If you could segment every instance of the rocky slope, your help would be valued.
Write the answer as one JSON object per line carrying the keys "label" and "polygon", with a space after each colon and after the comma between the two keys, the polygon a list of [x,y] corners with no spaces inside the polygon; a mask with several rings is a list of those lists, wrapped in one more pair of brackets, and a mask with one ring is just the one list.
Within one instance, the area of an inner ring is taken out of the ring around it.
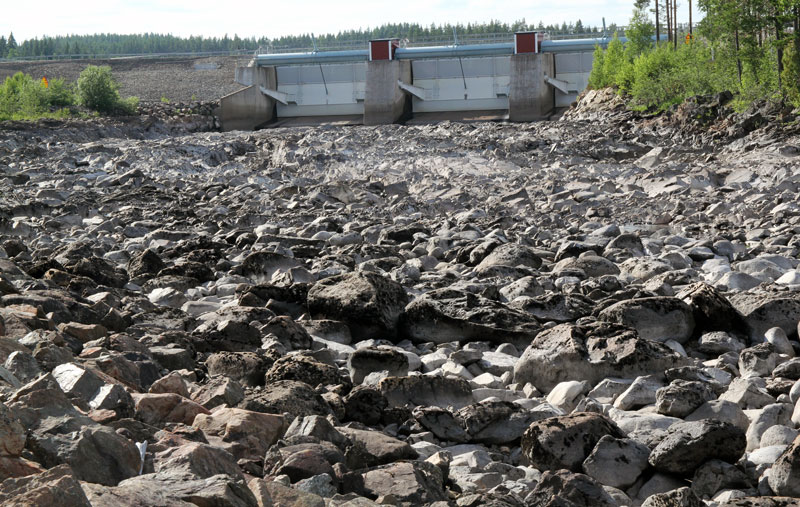
{"label": "rocky slope", "polygon": [[718,135],[665,122],[636,120],[596,93],[558,122],[513,125],[495,123],[277,129],[250,133],[211,133],[208,117],[189,115],[169,124],[153,119],[10,125],[0,128],[0,490],[2,505],[460,505],[797,505],[800,494],[800,341],[800,279],[799,134],[762,126]]}

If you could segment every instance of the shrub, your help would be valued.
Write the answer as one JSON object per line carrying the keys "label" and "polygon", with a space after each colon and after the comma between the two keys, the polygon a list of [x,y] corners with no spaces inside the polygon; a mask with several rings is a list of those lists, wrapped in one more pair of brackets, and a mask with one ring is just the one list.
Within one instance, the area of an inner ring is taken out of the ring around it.
{"label": "shrub", "polygon": [[793,105],[800,107],[800,56],[793,45],[789,45],[784,51],[782,79],[782,83],[786,97]]}
{"label": "shrub", "polygon": [[81,104],[91,109],[101,112],[109,113],[114,111],[120,101],[119,91],[118,93],[119,86],[113,77],[109,66],[99,66],[89,65],[81,73],[77,82],[78,88],[78,96]]}
{"label": "shrub", "polygon": [[603,72],[604,66],[604,57],[605,53],[600,45],[596,45],[593,55],[593,63],[591,72],[589,77],[588,84],[589,88],[596,89],[600,89],[606,87],[607,85]]}
{"label": "shrub", "polygon": [[29,75],[18,72],[14,76],[7,78],[0,88],[0,120],[15,119],[33,119],[44,116],[54,116],[63,117],[66,113],[62,111],[55,112],[51,109],[68,107],[74,104],[74,96],[70,87],[64,84],[63,80],[55,79],[50,82],[50,87],[45,87],[41,81],[36,80]]}
{"label": "shrub", "polygon": [[604,56],[603,65],[603,77],[605,82],[605,86],[613,86],[617,84],[617,75],[625,64],[626,60],[624,52],[624,46],[615,33],[612,39],[609,43]]}

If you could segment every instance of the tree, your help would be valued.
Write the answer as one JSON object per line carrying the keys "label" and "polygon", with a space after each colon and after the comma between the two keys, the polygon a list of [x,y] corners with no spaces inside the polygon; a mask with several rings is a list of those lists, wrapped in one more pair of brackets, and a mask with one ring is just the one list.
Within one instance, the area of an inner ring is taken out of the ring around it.
{"label": "tree", "polygon": [[630,61],[652,47],[652,37],[654,34],[654,27],[648,16],[644,8],[635,8],[632,16],[625,31],[625,35],[627,39],[626,49],[626,55]]}
{"label": "tree", "polygon": [[11,32],[7,40],[6,44],[9,51],[11,50],[15,50],[19,47],[14,37],[13,32]]}
{"label": "tree", "polygon": [[102,112],[111,112],[116,108],[120,100],[118,91],[119,87],[118,83],[113,79],[110,66],[99,66],[89,65],[81,73],[77,81],[78,97],[81,104],[89,108]]}
{"label": "tree", "polygon": [[0,58],[4,58],[6,56],[7,50],[7,45],[6,40],[4,36],[0,36]]}

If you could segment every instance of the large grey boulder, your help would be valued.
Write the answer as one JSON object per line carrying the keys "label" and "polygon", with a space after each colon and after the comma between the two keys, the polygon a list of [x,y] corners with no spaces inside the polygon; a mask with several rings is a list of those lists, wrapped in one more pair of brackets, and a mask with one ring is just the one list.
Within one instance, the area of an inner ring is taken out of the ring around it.
{"label": "large grey boulder", "polygon": [[600,313],[599,317],[604,320],[625,325],[635,329],[641,338],[662,342],[673,340],[683,344],[693,335],[695,324],[694,317],[691,307],[679,299],[672,297],[651,297],[623,301],[616,303],[605,309]]}
{"label": "large grey boulder", "polygon": [[615,507],[619,505],[600,484],[590,477],[580,473],[574,473],[567,470],[558,470],[553,472],[545,471],[534,489],[525,499],[525,505],[532,507],[556,507],[560,506],[579,507]]}
{"label": "large grey boulder", "polygon": [[406,292],[400,284],[378,274],[369,272],[359,272],[330,277],[317,282],[308,292],[308,307],[314,318],[328,318],[347,322],[354,339],[383,338],[390,338],[396,335],[398,320],[408,302]]}
{"label": "large grey boulder", "polygon": [[746,446],[746,440],[744,432],[732,424],[711,419],[706,419],[700,421],[679,423],[670,427],[666,436],[653,450],[649,458],[650,464],[660,471],[685,476],[690,475],[706,461],[713,459],[734,463],[744,454]]}
{"label": "large grey boulder", "polygon": [[682,357],[663,344],[641,338],[630,328],[616,324],[601,322],[593,322],[583,325],[562,324],[539,333],[516,364],[514,370],[514,381],[523,385],[529,381],[542,392],[548,392],[560,382],[581,379],[593,385],[608,377],[629,378],[651,374],[690,363],[687,359]]}
{"label": "large grey boulder", "polygon": [[390,405],[400,407],[409,405],[416,406],[430,406],[462,408],[474,402],[472,390],[468,382],[462,378],[431,376],[406,376],[404,377],[387,377],[380,381],[379,386],[380,391],[388,401]]}
{"label": "large grey boulder", "polygon": [[541,471],[565,469],[581,472],[583,462],[591,453],[600,439],[607,435],[616,438],[625,438],[622,430],[613,422],[601,414],[593,413],[575,413],[570,415],[548,418],[532,423],[523,435],[521,443],[523,454],[531,465]]}
{"label": "large grey boulder", "polygon": [[391,495],[399,502],[406,505],[420,505],[447,500],[447,495],[444,489],[444,478],[440,468],[432,464],[422,461],[404,461],[370,469],[363,474],[363,483],[364,491],[370,496],[374,497]]}
{"label": "large grey boulder", "polygon": [[480,295],[453,289],[440,289],[431,291],[416,299],[407,306],[400,320],[400,335],[414,342],[427,342],[444,343],[456,341],[465,342],[478,340],[504,343],[527,344],[541,328],[536,318],[529,314]]}
{"label": "large grey boulder", "polygon": [[800,435],[794,441],[781,455],[771,468],[768,480],[769,485],[776,494],[781,496],[800,497]]}
{"label": "large grey boulder", "polygon": [[649,467],[648,460],[650,449],[646,446],[634,440],[616,438],[606,434],[597,443],[592,451],[582,464],[584,472],[602,484],[621,489],[626,489],[635,483],[639,477]]}
{"label": "large grey boulder", "polygon": [[780,327],[789,337],[796,336],[797,330],[797,325],[800,320],[800,299],[794,296],[778,293],[748,292],[734,295],[730,298],[730,302],[743,317],[748,327],[750,339],[755,343],[762,341],[766,332],[773,327]]}

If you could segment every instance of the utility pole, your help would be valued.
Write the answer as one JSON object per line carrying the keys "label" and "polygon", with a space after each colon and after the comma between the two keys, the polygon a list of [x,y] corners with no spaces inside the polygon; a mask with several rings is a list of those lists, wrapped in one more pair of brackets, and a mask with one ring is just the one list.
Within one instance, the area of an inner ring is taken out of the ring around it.
{"label": "utility pole", "polygon": [[692,0],[689,0],[689,34],[693,36],[692,17]]}

